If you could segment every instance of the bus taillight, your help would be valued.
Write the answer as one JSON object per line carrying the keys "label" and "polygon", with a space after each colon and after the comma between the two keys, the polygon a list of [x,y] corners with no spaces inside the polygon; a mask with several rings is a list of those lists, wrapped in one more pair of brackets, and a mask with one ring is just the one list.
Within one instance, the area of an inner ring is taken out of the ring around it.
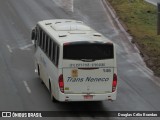
{"label": "bus taillight", "polygon": [[61,92],[64,93],[64,85],[63,76],[62,73],[59,77],[59,87]]}
{"label": "bus taillight", "polygon": [[112,90],[113,93],[116,89],[117,83],[117,75],[115,74],[114,73],[113,77]]}

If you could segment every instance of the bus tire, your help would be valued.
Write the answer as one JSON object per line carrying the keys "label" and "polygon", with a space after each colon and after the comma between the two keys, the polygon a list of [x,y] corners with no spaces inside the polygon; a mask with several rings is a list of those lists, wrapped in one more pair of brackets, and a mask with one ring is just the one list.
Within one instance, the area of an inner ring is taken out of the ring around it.
{"label": "bus tire", "polygon": [[49,89],[51,101],[55,103],[58,102],[54,97],[52,93],[52,90],[50,80],[49,81]]}

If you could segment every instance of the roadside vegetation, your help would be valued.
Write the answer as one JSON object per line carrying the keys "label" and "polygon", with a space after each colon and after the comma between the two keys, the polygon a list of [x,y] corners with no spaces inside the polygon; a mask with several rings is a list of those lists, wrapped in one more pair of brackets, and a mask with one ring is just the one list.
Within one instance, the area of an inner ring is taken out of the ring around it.
{"label": "roadside vegetation", "polygon": [[141,52],[148,67],[152,69],[154,71],[155,75],[160,76],[160,35],[157,35],[157,10],[156,6],[154,6],[148,3],[143,0],[107,0],[112,6],[115,10],[119,18],[123,23],[126,27],[127,30],[133,38],[133,42],[137,44],[139,49]]}

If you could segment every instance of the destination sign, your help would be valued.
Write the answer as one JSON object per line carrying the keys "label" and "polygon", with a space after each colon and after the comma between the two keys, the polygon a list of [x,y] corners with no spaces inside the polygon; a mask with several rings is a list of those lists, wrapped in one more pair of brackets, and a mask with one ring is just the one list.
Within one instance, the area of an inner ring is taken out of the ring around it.
{"label": "destination sign", "polygon": [[70,67],[106,67],[106,64],[104,63],[79,63],[75,64],[70,64]]}

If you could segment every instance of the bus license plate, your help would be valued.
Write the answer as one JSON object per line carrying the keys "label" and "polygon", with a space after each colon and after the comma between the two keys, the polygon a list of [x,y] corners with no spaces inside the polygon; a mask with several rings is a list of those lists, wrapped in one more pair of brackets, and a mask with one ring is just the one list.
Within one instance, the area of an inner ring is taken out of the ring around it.
{"label": "bus license plate", "polygon": [[84,99],[89,100],[93,99],[93,95],[86,95],[85,94]]}

